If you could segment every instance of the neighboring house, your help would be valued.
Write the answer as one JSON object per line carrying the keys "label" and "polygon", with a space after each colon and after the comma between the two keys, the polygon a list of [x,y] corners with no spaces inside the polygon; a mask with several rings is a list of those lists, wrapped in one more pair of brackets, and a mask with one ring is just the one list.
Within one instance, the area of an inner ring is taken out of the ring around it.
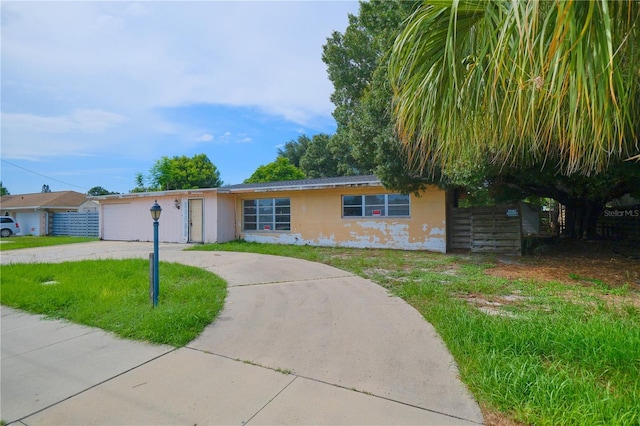
{"label": "neighboring house", "polygon": [[92,200],[87,200],[79,206],[77,211],[80,213],[97,213],[99,208],[99,204],[96,201]]}
{"label": "neighboring house", "polygon": [[159,241],[180,243],[223,242],[239,238],[249,241],[324,246],[426,250],[446,252],[446,192],[432,185],[417,197],[386,190],[375,176],[351,176],[293,181],[235,185],[220,188],[97,196],[90,199],[99,200],[100,222],[100,238],[107,240],[128,240],[151,241],[153,237],[153,227],[149,210],[156,199],[162,208],[159,230]]}
{"label": "neighboring house", "polygon": [[[78,211],[79,207],[88,201],[87,196],[83,194],[73,191],[60,191],[55,192],[9,195],[5,195],[0,198],[0,215],[4,216],[9,215],[15,218],[20,225],[21,235],[33,235],[38,236],[49,235],[53,213],[64,212],[74,212]],[[91,205],[95,205],[95,201],[91,201]]]}

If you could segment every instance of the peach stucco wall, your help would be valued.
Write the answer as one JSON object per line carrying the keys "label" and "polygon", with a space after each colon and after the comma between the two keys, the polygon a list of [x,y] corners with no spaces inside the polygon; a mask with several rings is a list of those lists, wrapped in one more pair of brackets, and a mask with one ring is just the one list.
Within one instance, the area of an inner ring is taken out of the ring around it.
{"label": "peach stucco wall", "polygon": [[[359,187],[353,188],[322,189],[299,191],[278,191],[262,193],[249,193],[237,194],[236,207],[236,232],[242,238],[248,241],[290,244],[302,244],[326,246],[385,248],[446,252],[446,209],[445,192],[436,187],[430,187],[418,197],[411,195],[410,217],[372,217],[360,218],[342,217],[342,195],[359,195],[393,193],[381,187]],[[289,197],[291,201],[291,231],[242,231],[242,199],[275,198]]]}

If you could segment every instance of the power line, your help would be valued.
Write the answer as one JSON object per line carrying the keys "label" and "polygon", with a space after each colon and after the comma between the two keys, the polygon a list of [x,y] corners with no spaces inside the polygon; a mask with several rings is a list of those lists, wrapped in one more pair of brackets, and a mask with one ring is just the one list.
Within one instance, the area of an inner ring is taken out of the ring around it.
{"label": "power line", "polygon": [[21,166],[15,164],[3,159],[0,159],[0,161],[6,163],[15,167],[26,171],[46,178],[63,184],[81,189],[89,191],[89,188],[87,188],[72,184],[63,181],[34,171]]}

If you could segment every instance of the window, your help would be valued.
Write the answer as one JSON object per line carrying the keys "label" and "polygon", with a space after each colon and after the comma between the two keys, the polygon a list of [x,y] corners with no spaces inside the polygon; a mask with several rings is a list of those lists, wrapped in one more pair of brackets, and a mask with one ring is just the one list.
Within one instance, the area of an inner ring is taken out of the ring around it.
{"label": "window", "polygon": [[410,216],[410,196],[401,194],[381,194],[379,195],[346,195],[342,197],[343,217],[371,217],[400,216]]}
{"label": "window", "polygon": [[263,199],[243,200],[243,230],[248,231],[256,230],[265,231],[286,231],[290,230],[290,198],[276,198],[274,199]]}

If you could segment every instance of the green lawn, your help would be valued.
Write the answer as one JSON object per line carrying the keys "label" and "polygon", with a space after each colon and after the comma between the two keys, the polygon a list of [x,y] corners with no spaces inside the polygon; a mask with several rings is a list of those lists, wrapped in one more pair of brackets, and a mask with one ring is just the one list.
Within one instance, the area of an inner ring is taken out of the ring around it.
{"label": "green lawn", "polygon": [[127,260],[92,260],[54,264],[13,264],[1,266],[0,302],[5,305],[54,318],[62,318],[81,324],[98,327],[113,332],[122,337],[181,347],[200,334],[203,328],[214,320],[223,306],[226,293],[226,282],[219,277],[202,269],[178,264],[161,262],[159,267],[160,279],[159,307],[152,308],[149,298],[149,260],[131,259]]}
{"label": "green lawn", "polygon": [[489,257],[386,250],[367,250],[275,245],[233,242],[198,246],[194,250],[241,251],[295,257],[329,264],[372,280],[410,303],[437,329],[458,363],[461,377],[481,404],[485,413],[501,416],[527,424],[546,425],[639,425],[640,419],[640,293],[634,284],[612,289],[602,283],[576,285],[528,280],[509,280],[489,276],[485,271],[493,266]]}
{"label": "green lawn", "polygon": [[28,248],[76,243],[94,241],[98,241],[98,238],[88,237],[51,236],[12,236],[14,237],[2,238],[0,241],[0,251]]}

